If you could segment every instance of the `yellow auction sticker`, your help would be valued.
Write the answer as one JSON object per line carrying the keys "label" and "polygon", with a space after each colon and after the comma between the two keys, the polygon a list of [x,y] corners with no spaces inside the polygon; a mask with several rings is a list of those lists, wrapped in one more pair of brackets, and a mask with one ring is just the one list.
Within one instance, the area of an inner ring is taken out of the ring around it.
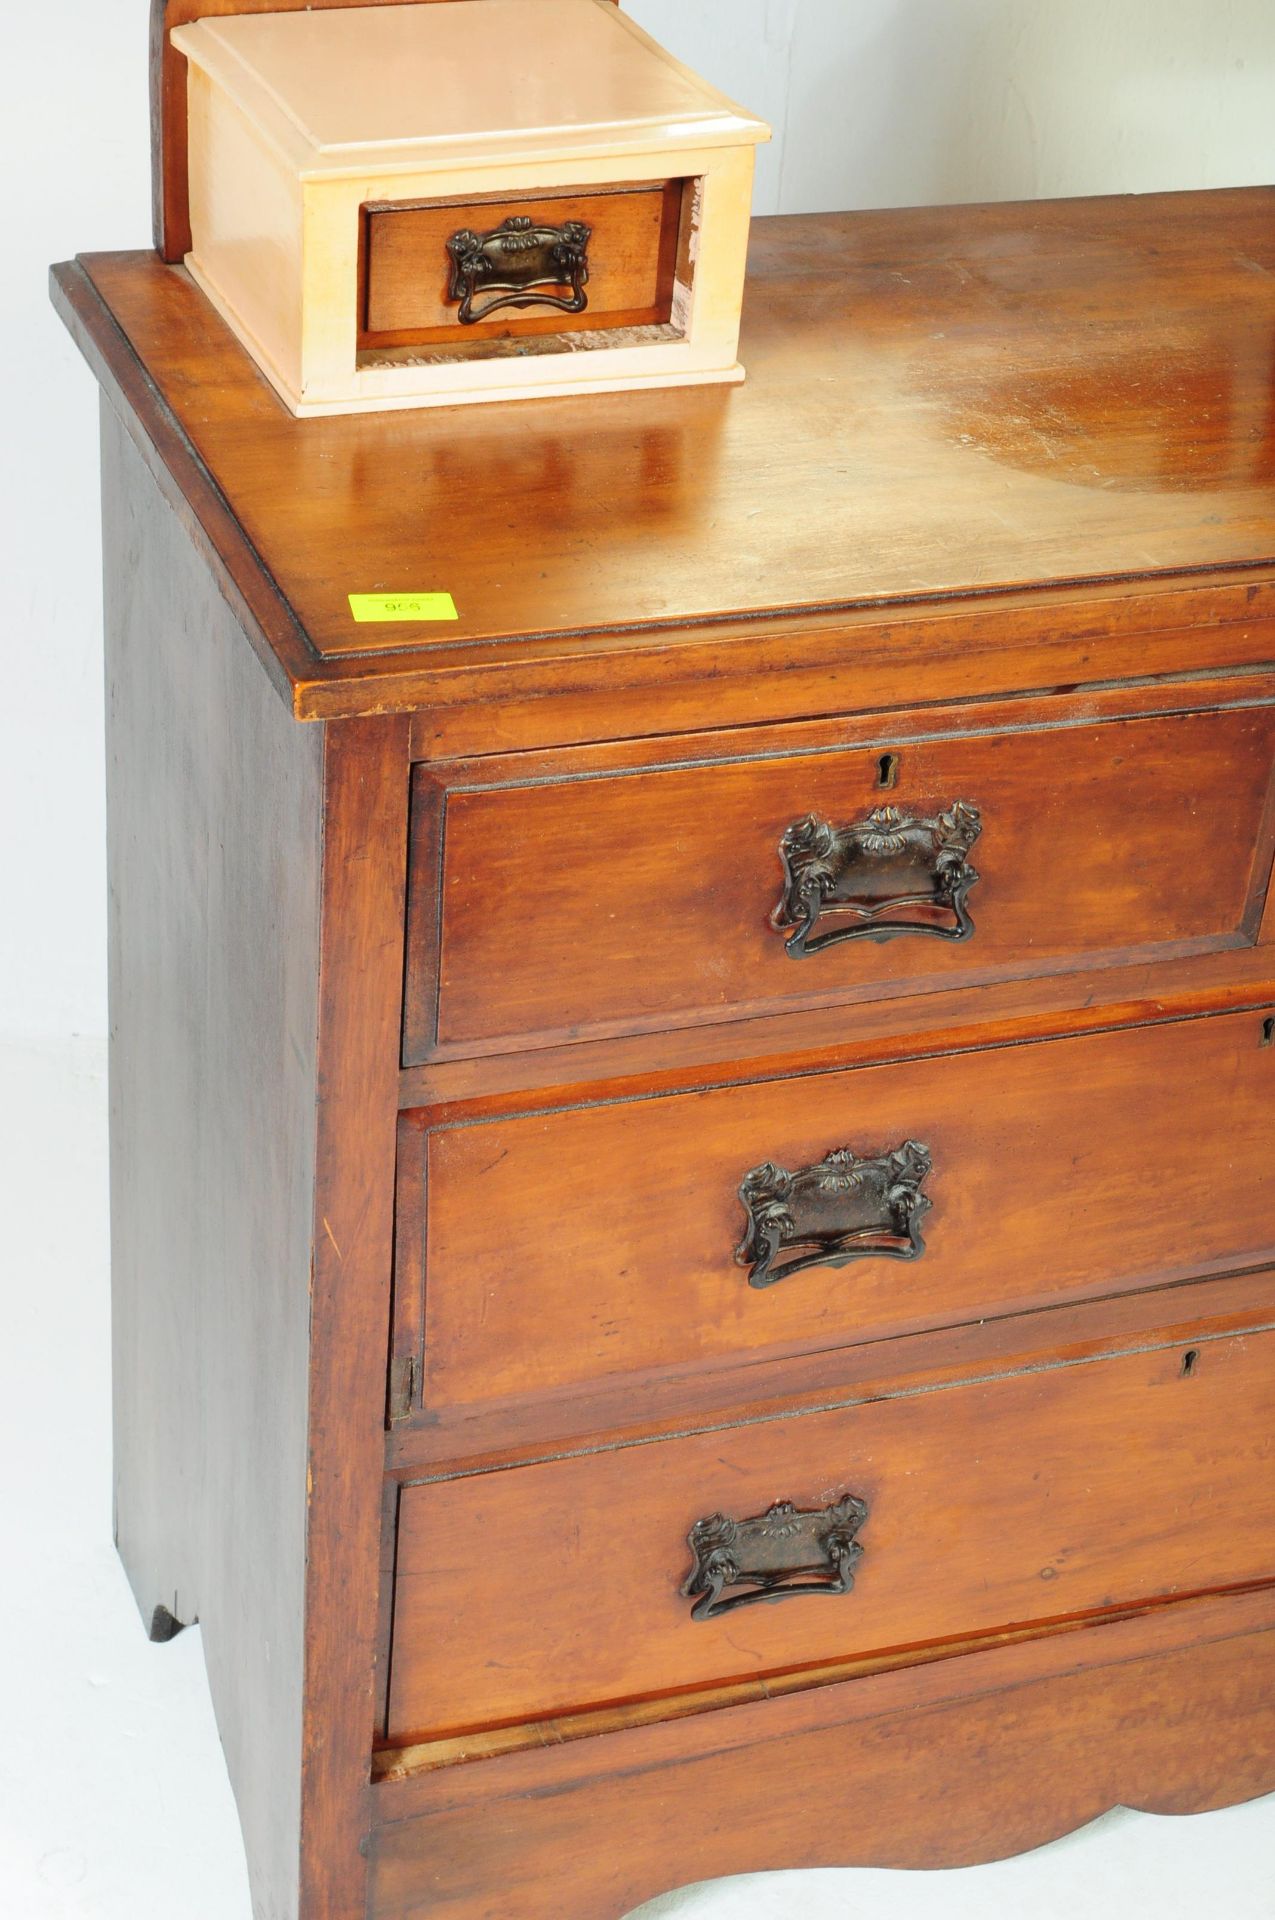
{"label": "yellow auction sticker", "polygon": [[459,616],[451,593],[431,591],[408,593],[349,593],[348,600],[354,620],[359,623],[376,622],[408,622],[455,621]]}

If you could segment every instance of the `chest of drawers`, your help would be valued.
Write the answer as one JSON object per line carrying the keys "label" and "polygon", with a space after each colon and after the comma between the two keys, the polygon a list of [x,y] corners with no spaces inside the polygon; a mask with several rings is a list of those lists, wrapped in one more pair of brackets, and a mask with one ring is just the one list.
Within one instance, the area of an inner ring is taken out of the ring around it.
{"label": "chest of drawers", "polygon": [[[199,1619],[261,1920],[608,1920],[676,1884],[764,1867],[974,1862],[1040,1843],[1119,1803],[1184,1812],[1275,1789],[1275,781],[1275,193],[762,221],[744,311],[748,385],[466,412],[293,420],[182,269],[146,255],[94,256],[55,271],[55,298],[102,383],[109,711],[114,1286],[119,1547],[155,1636]],[[447,626],[354,623],[349,593],[451,593]]]}

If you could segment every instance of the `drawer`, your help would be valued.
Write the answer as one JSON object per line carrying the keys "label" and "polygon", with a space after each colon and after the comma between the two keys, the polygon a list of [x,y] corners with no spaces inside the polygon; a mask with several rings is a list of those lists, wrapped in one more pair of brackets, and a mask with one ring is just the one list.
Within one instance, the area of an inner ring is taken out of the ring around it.
{"label": "drawer", "polygon": [[[715,1021],[1243,944],[1254,936],[1270,865],[1270,823],[1265,811],[1275,745],[1275,715],[1267,706],[1080,722],[1070,721],[990,732],[972,709],[955,736],[900,739],[863,747],[798,748],[809,730],[774,730],[795,747],[686,764],[501,782],[477,770],[443,790],[434,771],[416,769],[405,1047],[407,1062]],[[442,927],[433,912],[441,872]]]}
{"label": "drawer", "polygon": [[1275,1051],[1262,1013],[1237,1013],[750,1084],[454,1124],[407,1115],[400,1135],[400,1260],[396,1288],[403,1351],[414,1342],[426,1417],[486,1400],[563,1391],[637,1375],[743,1365],[1246,1266],[1275,1258]]}
{"label": "drawer", "polygon": [[[1275,1338],[1269,1331],[1017,1374],[628,1448],[403,1489],[399,1522],[390,1719],[397,1740],[807,1669],[1275,1577]],[[748,1592],[798,1581],[839,1590],[747,1603]]]}
{"label": "drawer", "polygon": [[[690,182],[675,180],[626,188],[446,202],[369,205],[363,209],[363,303],[359,345],[373,347],[465,342],[527,334],[663,325],[672,313],[683,197]],[[472,319],[498,301],[490,319]]]}

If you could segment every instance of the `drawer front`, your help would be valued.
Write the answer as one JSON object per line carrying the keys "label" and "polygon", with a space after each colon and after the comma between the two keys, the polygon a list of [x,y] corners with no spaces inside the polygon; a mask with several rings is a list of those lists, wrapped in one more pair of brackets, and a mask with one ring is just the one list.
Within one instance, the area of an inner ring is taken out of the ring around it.
{"label": "drawer front", "polygon": [[[391,1700],[392,1732],[401,1739],[749,1679],[1275,1577],[1275,1337],[1266,1332],[997,1378],[796,1417],[404,1490],[400,1507]],[[805,1582],[828,1590],[733,1606],[750,1592]]]}
{"label": "drawer front", "polygon": [[781,1080],[433,1128],[409,1115],[401,1139],[400,1217],[423,1225],[403,1238],[396,1298],[424,1305],[424,1412],[508,1396],[546,1393],[650,1371],[684,1371],[819,1350],[1262,1262],[1275,1256],[1275,1183],[1269,1171],[1275,1119],[1275,1051],[1262,1013],[1239,1013]]}
{"label": "drawer front", "polygon": [[[1265,806],[1275,748],[1275,709],[1258,707],[983,734],[901,741],[894,750],[839,749],[448,792],[442,812],[429,772],[417,770],[406,1038],[407,1061],[729,1019],[1006,977],[1240,945],[1254,935],[1271,858]],[[442,938],[430,915],[442,861]]]}
{"label": "drawer front", "polygon": [[364,208],[362,345],[368,347],[467,342],[529,334],[665,324],[672,312],[683,191],[687,183],[679,180],[621,189],[436,204],[379,204]]}

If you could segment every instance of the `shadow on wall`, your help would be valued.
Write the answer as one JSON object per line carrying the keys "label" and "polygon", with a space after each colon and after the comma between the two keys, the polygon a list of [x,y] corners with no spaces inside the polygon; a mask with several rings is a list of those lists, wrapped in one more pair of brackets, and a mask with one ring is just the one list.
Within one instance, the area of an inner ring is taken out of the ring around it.
{"label": "shadow on wall", "polygon": [[797,211],[1265,183],[1275,179],[1275,9],[1270,0],[959,0],[702,0],[624,0],[633,15],[673,49],[774,122],[777,148],[762,161],[757,209]]}

